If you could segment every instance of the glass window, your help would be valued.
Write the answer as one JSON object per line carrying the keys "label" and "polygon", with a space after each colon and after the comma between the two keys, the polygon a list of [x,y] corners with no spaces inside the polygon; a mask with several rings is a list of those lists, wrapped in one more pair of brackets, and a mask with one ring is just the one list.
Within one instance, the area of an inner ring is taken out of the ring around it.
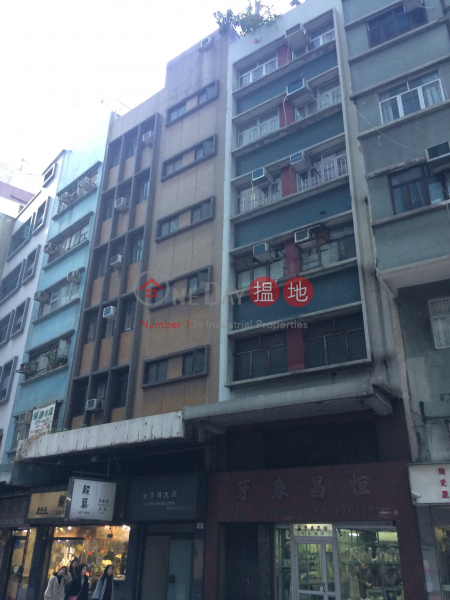
{"label": "glass window", "polygon": [[168,360],[166,359],[164,360],[156,361],[146,364],[146,372],[145,383],[154,383],[164,381],[167,379]]}
{"label": "glass window", "polygon": [[166,176],[171,174],[174,173],[182,168],[182,157],[180,157],[176,159],[168,162],[164,164],[164,175]]}
{"label": "glass window", "polygon": [[39,316],[43,316],[53,311],[78,297],[80,284],[69,282],[54,289],[50,293],[50,303],[48,304],[41,303]]}
{"label": "glass window", "polygon": [[8,315],[7,317],[0,322],[0,344],[1,344],[6,341],[9,326],[10,316],[12,315]]}
{"label": "glass window", "polygon": [[138,262],[142,260],[143,244],[143,238],[142,236],[135,239],[134,239],[132,247],[130,263],[131,264]]}
{"label": "glass window", "polygon": [[107,253],[106,249],[104,249],[97,254],[96,259],[96,267],[95,274],[96,272],[95,278],[99,278],[104,276],[106,269],[106,263]]}
{"label": "glass window", "polygon": [[80,563],[86,563],[89,568],[89,579],[94,590],[98,580],[102,575],[106,564],[112,564],[114,581],[122,581],[126,579],[126,569],[128,549],[128,543],[130,527],[126,525],[121,526],[87,526],[57,527],[55,529],[51,548],[49,568],[47,575],[49,579],[60,566],[69,566],[71,561],[76,557]]}
{"label": "glass window", "polygon": [[142,180],[139,185],[139,191],[137,203],[139,204],[139,203],[147,201],[149,197],[150,183],[148,180]]}
{"label": "glass window", "polygon": [[86,405],[88,388],[88,384],[83,382],[83,383],[76,382],[74,389],[75,390],[72,398],[71,409],[71,413],[72,417],[75,417],[84,415]]}
{"label": "glass window", "polygon": [[136,307],[136,298],[131,298],[126,301],[125,308],[124,331],[131,331],[134,327],[134,322]]}
{"label": "glass window", "polygon": [[238,214],[252,210],[279,200],[281,197],[281,176],[274,176],[273,183],[261,188],[257,187],[253,187],[238,191],[237,198],[237,203],[236,210]]}
{"label": "glass window", "polygon": [[119,165],[120,157],[120,147],[116,147],[114,148],[110,148],[111,156],[111,168],[113,168],[118,165]]}
{"label": "glass window", "polygon": [[212,154],[214,150],[214,142],[213,137],[209,139],[204,141],[201,146],[197,147],[195,151],[195,160],[198,160],[202,158]]}
{"label": "glass window", "polygon": [[17,232],[12,235],[11,241],[9,246],[8,255],[10,255],[18,248],[29,238],[31,227],[31,217],[21,227]]}
{"label": "glass window", "polygon": [[394,209],[394,213],[398,214],[443,201],[445,199],[446,191],[445,182],[442,176],[436,176],[431,173],[427,165],[423,165],[390,176],[390,180]]}
{"label": "glass window", "polygon": [[25,267],[25,270],[23,279],[26,279],[32,275],[36,259],[37,253],[37,249],[32,252],[32,253],[28,255]]}
{"label": "glass window", "polygon": [[216,96],[216,83],[213,83],[208,86],[198,94],[198,103],[199,105]]}
{"label": "glass window", "polygon": [[138,139],[135,138],[128,140],[126,150],[126,157],[127,159],[135,155],[136,153],[137,144],[137,140]]}
{"label": "glass window", "polygon": [[10,385],[11,376],[12,372],[13,362],[12,360],[4,365],[1,375],[0,384],[0,401],[6,400],[7,398]]}
{"label": "glass window", "polygon": [[443,101],[444,97],[439,74],[436,70],[435,72],[407,81],[379,94],[380,107],[382,123],[387,123],[394,120],[431,106]]}
{"label": "glass window", "polygon": [[20,273],[20,265],[12,273],[8,275],[1,281],[0,286],[0,300],[4,299],[7,296],[19,287]]}
{"label": "glass window", "polygon": [[212,200],[208,200],[203,202],[198,206],[192,209],[191,216],[191,223],[196,223],[204,219],[206,219],[212,216]]}
{"label": "glass window", "polygon": [[242,146],[252,142],[273,132],[278,130],[280,125],[279,120],[279,112],[277,108],[269,112],[240,126],[238,130],[238,146]]}
{"label": "glass window", "polygon": [[186,102],[183,103],[169,110],[168,115],[168,121],[171,122],[179,118],[185,114],[186,110]]}
{"label": "glass window", "polygon": [[14,317],[11,333],[12,334],[16,333],[22,329],[24,322],[25,313],[26,307],[26,301],[17,307]]}
{"label": "glass window", "polygon": [[205,289],[205,284],[208,280],[208,270],[204,270],[188,278],[188,291],[201,291]]}
{"label": "glass window", "polygon": [[39,207],[36,214],[36,217],[34,225],[34,230],[36,230],[43,222],[45,211],[46,205],[46,201],[39,206]]}
{"label": "glass window", "polygon": [[421,26],[427,22],[427,14],[425,8],[421,7],[406,13],[402,4],[394,9],[385,12],[367,22],[367,27],[369,38],[370,46],[373,47],[383,43],[414,29]]}
{"label": "glass window", "polygon": [[240,340],[236,340],[235,345],[234,363],[235,373],[235,380],[239,380],[260,377],[286,372],[287,366],[286,337],[285,332],[281,332],[276,334],[266,334]]}
{"label": "glass window", "polygon": [[121,373],[116,379],[115,385],[113,390],[112,399],[112,409],[124,407],[126,404],[126,398],[128,382],[128,373]]}
{"label": "glass window", "polygon": [[103,212],[102,210],[103,217],[103,221],[107,220],[111,218],[112,218],[114,209],[114,201],[111,197],[111,199],[105,200],[103,203]]}
{"label": "glass window", "polygon": [[178,220],[179,220],[178,216],[167,220],[160,223],[160,237],[163,237],[169,235],[169,234],[177,231],[178,229]]}
{"label": "glass window", "polygon": [[91,343],[95,341],[97,327],[98,321],[98,314],[99,313],[95,312],[91,313],[87,316],[87,328],[86,339],[85,343]]}
{"label": "glass window", "polygon": [[278,58],[276,52],[251,65],[240,71],[239,76],[239,86],[242,87],[247,85],[269,74],[278,68]]}
{"label": "glass window", "polygon": [[450,298],[442,298],[429,301],[429,310],[430,314],[434,346],[437,349],[450,347]]}
{"label": "glass window", "polygon": [[194,351],[183,356],[183,375],[187,375],[204,372],[206,367],[205,362],[205,348],[194,350]]}
{"label": "glass window", "polygon": [[326,237],[317,239],[314,246],[307,248],[301,248],[301,270],[306,271],[316,268],[323,267],[345,260],[356,257],[356,252],[355,239],[353,231],[353,225],[350,223],[343,226],[329,230]]}

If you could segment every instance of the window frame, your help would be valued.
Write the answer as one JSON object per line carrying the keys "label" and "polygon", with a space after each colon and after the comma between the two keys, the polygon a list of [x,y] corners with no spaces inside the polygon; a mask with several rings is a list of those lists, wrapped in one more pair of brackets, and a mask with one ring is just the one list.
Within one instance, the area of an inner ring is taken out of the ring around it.
{"label": "window frame", "polygon": [[150,180],[148,179],[142,179],[140,180],[139,181],[139,187],[136,204],[140,204],[149,200],[150,194]]}
{"label": "window frame", "polygon": [[[205,86],[198,91],[186,97],[181,101],[169,108],[166,113],[166,121],[165,126],[168,127],[182,119],[190,115],[218,97],[219,89],[219,81],[216,80]],[[193,98],[197,98],[197,104],[188,109],[187,108],[188,102]],[[208,90],[212,91],[208,97]],[[203,95],[205,95],[205,99],[201,99]]]}
{"label": "window frame", "polygon": [[[419,7],[412,11],[406,12],[403,3],[400,4],[387,10],[386,10],[366,21],[366,27],[370,49],[375,48],[400,36],[410,32],[424,25],[428,22],[427,12],[424,7]],[[381,27],[385,27],[389,23],[393,24],[395,28],[395,34],[387,38]],[[409,28],[404,30],[400,30],[400,18],[396,15],[401,15],[407,19]],[[375,42],[371,33],[377,29],[381,30],[381,41]],[[423,20],[417,21],[417,16],[420,14],[424,16]],[[376,26],[371,28],[371,24]]]}
{"label": "window frame", "polygon": [[[23,261],[13,269],[0,281],[0,305],[8,298],[18,291],[22,285],[22,281],[23,271],[25,267],[25,261]],[[9,291],[6,295],[2,296],[3,290],[3,285],[5,281],[13,275],[17,274],[18,273],[17,285]]]}
{"label": "window frame", "polygon": [[[217,135],[213,133],[213,135],[184,150],[176,155],[162,162],[160,180],[164,181],[189,169],[197,165],[202,162],[211,158],[217,154]],[[186,164],[183,164],[183,158],[191,153],[193,150],[195,158]],[[205,146],[211,142],[212,142],[211,151],[205,154]],[[202,155],[198,157],[197,152],[202,149]]]}
{"label": "window frame", "polygon": [[[426,163],[409,168],[394,172],[389,174],[388,180],[393,214],[396,215],[404,214],[422,209],[428,206],[433,206],[445,201],[445,195],[448,195],[449,191],[446,179],[443,173],[433,174]],[[422,182],[424,186],[426,203],[424,206],[414,207],[412,203],[411,184]],[[408,206],[408,210],[397,213],[395,201],[395,190],[396,190],[401,188],[406,188],[406,199]],[[401,184],[393,184],[392,179],[397,175],[403,174],[415,169],[420,169],[421,173],[421,177]],[[436,183],[441,186],[443,193],[443,199],[436,202],[431,202],[431,199],[428,180],[434,177]]]}
{"label": "window frame", "polygon": [[[47,304],[41,303],[39,308],[38,319],[45,317],[60,309],[62,309],[73,302],[80,300],[80,283],[69,282],[65,279],[56,283],[45,290],[50,296],[50,302]],[[52,309],[52,302],[58,305]],[[77,289],[77,296],[74,296],[74,290]],[[61,301],[66,298],[65,302],[61,304]],[[48,311],[44,308],[48,306]],[[63,291],[67,287],[67,291]]]}
{"label": "window frame", "polygon": [[[22,284],[23,284],[30,280],[35,276],[37,267],[38,257],[39,257],[40,245],[39,245],[31,252],[30,252],[24,262],[23,276],[22,280]],[[31,271],[27,276],[27,268],[29,268],[28,262],[33,253],[35,253],[34,261],[31,265]]]}
{"label": "window frame", "polygon": [[[32,299],[28,298],[18,305],[15,310],[14,313],[11,324],[10,333],[9,338],[13,337],[20,334],[24,331],[30,303]],[[15,331],[14,328],[16,324],[17,316],[19,309],[24,305],[24,310],[20,327]]]}
{"label": "window frame", "polygon": [[14,317],[15,313],[14,309],[0,321],[0,328],[4,325],[6,325],[6,329],[5,338],[3,341],[0,341],[0,346],[5,345],[9,340],[11,336],[11,330]]}
{"label": "window frame", "polygon": [[[40,370],[36,369],[32,374],[25,375],[24,382],[46,374],[62,366],[67,366],[70,353],[70,346],[71,346],[73,330],[70,334],[64,334],[45,343],[28,351],[28,358],[27,362],[30,364],[36,364],[37,368],[39,365],[39,361],[43,359],[41,364],[46,363]],[[64,340],[68,343],[68,356],[66,357],[62,356],[57,358],[59,362],[64,362],[63,365],[54,366],[52,369],[48,368],[49,360],[45,355],[49,352],[54,350],[58,351],[60,342]]]}
{"label": "window frame", "polygon": [[[214,219],[215,215],[215,196],[211,196],[194,204],[190,205],[185,208],[170,214],[158,220],[156,229],[157,233],[155,241],[160,241],[177,234],[185,231],[210,220]],[[201,212],[205,204],[208,203],[210,207],[209,215],[206,216],[198,220],[194,221],[194,211],[200,208]],[[189,224],[179,228],[178,223],[179,217],[187,212],[191,212],[191,221]],[[162,226],[176,220],[177,220],[177,228],[165,234],[161,234]]]}
{"label": "window frame", "polygon": [[125,160],[127,160],[132,157],[136,155],[137,151],[137,136],[133,137],[129,137],[131,138],[127,139],[126,146]]}
{"label": "window frame", "polygon": [[[238,126],[237,131],[237,147],[241,148],[273,133],[280,129],[280,111],[278,106]],[[245,140],[244,137],[247,132],[255,130],[255,134],[253,137],[249,135],[251,139]],[[267,132],[263,132],[264,124],[269,123]],[[253,122],[255,125],[250,126]]]}
{"label": "window frame", "polygon": [[[261,59],[242,69],[239,69],[238,74],[238,85],[239,89],[247,86],[263,78],[269,74],[275,71],[279,68],[278,61],[278,54],[276,50]],[[253,74],[260,69],[262,69],[262,74],[258,77],[254,78]],[[268,67],[275,60],[275,66],[273,69]],[[245,83],[244,78],[249,74],[249,81]]]}
{"label": "window frame", "polygon": [[[17,364],[18,357],[16,356],[8,360],[4,363],[1,369],[0,382],[0,405],[8,402],[10,398],[12,388]],[[6,388],[3,387],[5,376],[5,368],[9,365],[11,365],[11,369],[9,375],[9,379]],[[6,389],[4,398],[2,397],[3,389]]]}
{"label": "window frame", "polygon": [[[113,375],[114,379],[114,385],[112,389],[111,402],[111,408],[112,410],[121,408],[125,408],[126,404],[127,394],[129,382],[129,371],[120,371]],[[126,381],[124,388],[121,388],[122,383],[125,379]]]}
{"label": "window frame", "polygon": [[[35,234],[45,226],[46,219],[49,206],[50,203],[48,198],[43,201],[36,211],[35,218],[34,218],[32,234]],[[42,214],[42,218],[40,222],[38,222],[38,214],[42,207],[43,209]]]}
{"label": "window frame", "polygon": [[236,214],[241,214],[249,212],[266,205],[277,202],[282,199],[282,189],[281,174],[273,177],[273,182],[263,186],[252,186],[236,190]]}
{"label": "window frame", "polygon": [[[320,264],[317,266],[310,267],[306,270],[303,266],[303,252],[301,248],[299,249],[300,261],[300,272],[305,273],[315,269],[333,267],[343,261],[353,259],[357,257],[356,240],[353,222],[350,221],[342,224],[340,226],[328,227],[328,235],[332,234],[332,232],[341,228],[351,226],[353,229],[353,233],[349,233],[333,239],[330,236],[328,241],[323,244],[320,244],[318,239],[316,239],[314,247],[304,249],[307,250],[316,249]],[[322,264],[322,256],[321,247],[335,243],[337,247],[338,260],[327,264]],[[353,238],[355,245],[355,256],[348,258],[341,258],[341,252],[342,252],[340,244],[341,240],[345,240]]]}
{"label": "window frame", "polygon": [[130,258],[129,265],[134,264],[142,261],[143,253],[144,238],[142,234],[135,236],[131,239]]}
{"label": "window frame", "polygon": [[[85,329],[83,337],[84,341],[83,345],[89,344],[91,343],[95,343],[96,337],[98,332],[99,320],[99,315],[98,311],[94,310],[87,313],[85,319]],[[91,325],[94,324],[93,331],[92,340],[90,337]]]}
{"label": "window frame", "polygon": [[[28,218],[21,226],[11,237],[6,258],[6,261],[10,260],[31,238],[33,232],[33,228],[35,212],[33,215]],[[22,241],[12,250],[12,246],[14,238],[23,230],[28,226],[29,227],[28,232],[26,237],[21,238]]]}
{"label": "window frame", "polygon": [[[431,333],[433,340],[434,350],[444,350],[450,348],[450,309],[448,313],[447,312],[435,315],[432,314],[432,310],[431,308],[432,304],[436,302],[447,301],[450,303],[450,297],[448,296],[437,298],[433,298],[428,301],[428,310],[430,321],[430,327]],[[439,318],[445,317],[446,317],[448,332],[449,330],[449,344],[442,346],[438,346],[436,343],[437,334],[435,332],[434,322]]]}
{"label": "window frame", "polygon": [[[137,302],[134,295],[124,300],[123,311],[123,323],[122,332],[132,331],[134,330]],[[132,308],[130,311],[130,306]]]}
{"label": "window frame", "polygon": [[[233,350],[233,381],[244,381],[277,375],[288,372],[287,338],[285,329],[277,332],[263,333],[258,334],[244,338],[240,338],[235,342]],[[270,352],[271,348],[280,348],[285,346],[286,350],[286,370],[278,373],[271,373]],[[260,375],[256,377],[252,377],[253,357],[253,353],[262,351],[267,349],[267,361],[268,371],[267,375]],[[236,376],[236,356],[249,355],[249,366],[250,376],[245,378],[238,379]],[[248,350],[236,352],[236,342],[253,338],[258,338],[258,347]],[[261,338],[265,336],[284,334],[284,343],[276,343],[271,345],[263,346],[261,344]]]}
{"label": "window frame", "polygon": [[[192,348],[189,348],[181,351],[153,358],[143,361],[143,365],[141,383],[141,387],[144,388],[170,383],[175,383],[184,380],[208,375],[209,369],[209,345],[203,345]],[[204,361],[203,370],[184,374],[184,357],[190,355],[194,356],[198,352],[204,352]],[[167,367],[165,367],[165,376],[163,379],[159,379],[149,382],[147,376],[150,365],[157,364],[159,370],[159,365],[167,362]],[[182,357],[182,375],[177,377],[167,378],[168,369],[170,359]]]}
{"label": "window frame", "polygon": [[[151,298],[151,303],[147,306],[150,311],[158,310],[158,309],[169,306],[175,306],[187,299],[189,299],[189,279],[197,275],[202,272],[207,272],[205,283],[205,285],[212,282],[212,266],[210,265],[182,275],[163,283],[163,290],[157,290],[157,294],[161,291],[163,297],[167,295],[165,301],[158,304],[158,296],[155,298]],[[184,297],[177,297],[177,302],[173,304],[173,284],[182,280],[186,280],[186,293]],[[196,289],[193,295],[196,298],[205,295],[206,291],[205,289]],[[168,294],[167,292],[167,288],[169,288]]]}

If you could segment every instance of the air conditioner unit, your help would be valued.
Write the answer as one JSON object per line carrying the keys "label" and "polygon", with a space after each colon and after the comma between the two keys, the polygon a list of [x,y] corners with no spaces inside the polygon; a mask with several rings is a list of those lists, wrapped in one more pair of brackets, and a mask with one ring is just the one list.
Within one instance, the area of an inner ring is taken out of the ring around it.
{"label": "air conditioner unit", "polygon": [[273,181],[273,179],[270,173],[268,172],[266,168],[262,167],[252,172],[252,184],[257,185],[257,186],[266,184],[274,182]]}
{"label": "air conditioner unit", "polygon": [[102,400],[98,398],[91,398],[93,399],[88,399],[86,403],[86,411],[91,411],[100,410],[102,407]]}
{"label": "air conditioner unit", "polygon": [[80,187],[86,191],[88,191],[95,188],[96,187],[95,183],[93,183],[89,177],[85,177],[80,180],[78,184],[79,186]]}
{"label": "air conditioner unit", "polygon": [[116,307],[114,306],[108,306],[110,307],[105,307],[103,310],[103,317],[106,319],[110,320],[114,320],[115,319],[116,311]]}
{"label": "air conditioner unit", "polygon": [[155,135],[153,131],[149,131],[145,133],[144,133],[142,137],[142,142],[147,145],[149,146],[153,145]]}
{"label": "air conditioner unit", "polygon": [[113,267],[120,268],[122,265],[123,260],[123,256],[120,254],[118,254],[111,257],[110,265]]}
{"label": "air conditioner unit", "polygon": [[67,205],[69,205],[75,201],[77,197],[77,195],[76,193],[72,193],[66,192],[60,196],[60,201]]}
{"label": "air conditioner unit", "polygon": [[25,411],[27,412],[20,413],[17,417],[17,422],[20,423],[30,423],[32,418],[32,411]]}
{"label": "air conditioner unit", "polygon": [[33,374],[37,371],[37,365],[36,363],[32,364],[28,363],[21,363],[20,368],[16,370],[16,374],[17,373],[28,375]]}
{"label": "air conditioner unit", "polygon": [[308,33],[303,25],[299,23],[286,31],[285,38],[291,48],[297,48],[302,46],[309,42],[310,38]]}
{"label": "air conditioner unit", "polygon": [[403,0],[403,4],[404,10],[407,13],[417,9],[418,8],[423,7],[423,0]]}
{"label": "air conditioner unit", "polygon": [[77,270],[70,271],[67,276],[67,281],[69,282],[76,283],[74,284],[80,283],[81,279],[81,272],[78,268]]}
{"label": "air conditioner unit", "polygon": [[49,242],[44,245],[44,250],[43,248],[44,253],[48,254],[49,255],[53,255],[57,253],[58,249],[59,248],[57,244]]}
{"label": "air conditioner unit", "polygon": [[70,340],[63,338],[59,340],[57,350],[57,356],[59,359],[68,358],[69,354],[70,344]]}
{"label": "air conditioner unit", "polygon": [[114,205],[115,209],[121,212],[122,212],[126,211],[129,207],[129,200],[126,198],[122,197],[115,200]]}
{"label": "air conditioner unit", "polygon": [[290,166],[298,172],[303,171],[311,166],[308,158],[303,151],[300,151],[290,156]]}
{"label": "air conditioner unit", "polygon": [[199,50],[202,51],[203,51],[212,47],[213,43],[213,39],[211,37],[207,37],[207,38],[201,41]]}
{"label": "air conditioner unit", "polygon": [[315,236],[311,234],[310,230],[309,229],[306,229],[295,232],[294,236],[295,240],[295,244],[298,244],[303,246],[307,245],[310,241],[315,241]]}
{"label": "air conditioner unit", "polygon": [[272,262],[276,260],[275,252],[268,243],[262,243],[257,245],[253,246],[253,256],[258,262],[263,263]]}
{"label": "air conditioner unit", "polygon": [[[306,82],[304,78],[300,78],[286,85],[286,95],[289,96],[289,99],[292,100],[298,97],[302,97],[306,96],[312,99],[313,93],[310,85]],[[301,101],[304,102],[304,99]]]}
{"label": "air conditioner unit", "polygon": [[50,294],[47,292],[43,290],[39,290],[37,291],[36,291],[34,296],[34,300],[39,302],[43,304],[49,304],[50,300]]}
{"label": "air conditioner unit", "polygon": [[445,142],[426,149],[427,159],[430,169],[434,172],[441,170],[446,167],[450,164],[450,142]]}

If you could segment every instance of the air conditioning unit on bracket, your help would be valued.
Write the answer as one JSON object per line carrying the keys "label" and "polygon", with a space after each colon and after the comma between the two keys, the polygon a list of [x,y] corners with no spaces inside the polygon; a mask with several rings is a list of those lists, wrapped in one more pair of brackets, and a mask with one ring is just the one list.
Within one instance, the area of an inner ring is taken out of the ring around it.
{"label": "air conditioning unit on bracket", "polygon": [[155,135],[153,131],[149,131],[145,133],[144,133],[142,137],[142,142],[147,145],[149,146],[153,145]]}
{"label": "air conditioning unit on bracket", "polygon": [[60,196],[60,201],[67,205],[69,205],[74,202],[77,198],[77,196],[76,192],[72,193],[66,192]]}
{"label": "air conditioning unit on bracket", "polygon": [[80,283],[81,279],[81,272],[78,268],[77,270],[70,271],[67,276],[67,281],[77,284],[78,283]]}
{"label": "air conditioning unit on bracket", "polygon": [[95,188],[96,187],[95,183],[93,183],[89,177],[83,177],[78,183],[79,187],[80,187],[87,192]]}
{"label": "air conditioning unit on bracket", "polygon": [[59,248],[57,244],[51,242],[47,242],[44,246],[43,252],[49,255],[53,255],[57,253]]}
{"label": "air conditioning unit on bracket", "polygon": [[403,0],[403,6],[405,13],[408,13],[419,8],[423,7],[423,0]]}
{"label": "air conditioning unit on bracket", "polygon": [[258,186],[273,183],[273,179],[271,175],[266,168],[262,167],[252,172],[252,184]]}
{"label": "air conditioning unit on bracket", "polygon": [[445,143],[438,144],[432,147],[426,149],[426,152],[428,164],[432,172],[436,173],[446,168],[450,165],[450,142],[443,142]]}
{"label": "air conditioning unit on bracket", "polygon": [[102,400],[98,398],[91,398],[93,399],[88,399],[86,403],[86,411],[90,411],[101,410],[102,408]]}
{"label": "air conditioning unit on bracket", "polygon": [[270,262],[275,262],[276,258],[275,252],[268,243],[263,243],[253,246],[253,257],[259,262],[263,264]]}
{"label": "air conditioning unit on bracket", "polygon": [[298,172],[304,171],[312,166],[311,165],[310,161],[306,154],[302,151],[300,151],[290,156],[290,166]]}
{"label": "air conditioning unit on bracket", "polygon": [[32,412],[34,411],[25,411],[27,412],[20,413],[17,417],[17,422],[20,423],[30,423],[32,418]]}
{"label": "air conditioning unit on bracket", "polygon": [[39,302],[42,304],[49,304],[50,302],[50,294],[44,290],[40,290],[36,291],[34,296],[34,300]]}
{"label": "air conditioning unit on bracket", "polygon": [[108,320],[114,320],[116,315],[116,307],[114,306],[108,306],[110,307],[105,307],[103,310],[103,318],[107,319]]}
{"label": "air conditioning unit on bracket", "polygon": [[118,254],[111,257],[110,265],[113,267],[120,268],[122,267],[123,260],[123,256],[120,254]]}
{"label": "air conditioning unit on bracket", "polygon": [[122,198],[118,198],[114,201],[114,205],[115,209],[121,212],[128,210],[129,206],[129,200],[124,197],[120,197]]}
{"label": "air conditioning unit on bracket", "polygon": [[208,37],[201,41],[199,49],[201,51],[207,50],[213,46],[213,39],[210,37]]}

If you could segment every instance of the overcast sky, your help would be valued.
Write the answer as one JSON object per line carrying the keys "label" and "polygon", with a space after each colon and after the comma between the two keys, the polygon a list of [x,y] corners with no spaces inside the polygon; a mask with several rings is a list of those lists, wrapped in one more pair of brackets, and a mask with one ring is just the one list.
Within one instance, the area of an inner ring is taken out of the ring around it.
{"label": "overcast sky", "polygon": [[[244,0],[0,0],[0,20],[2,27],[0,38],[1,81],[0,108],[0,163],[20,164],[21,159],[25,159],[31,172],[40,173],[63,147],[68,148],[98,108],[108,103],[110,107],[117,101],[131,109],[163,87],[166,63],[217,28],[212,13],[216,10],[244,10],[248,3]],[[282,14],[290,10],[289,0],[271,0],[276,13]]]}

